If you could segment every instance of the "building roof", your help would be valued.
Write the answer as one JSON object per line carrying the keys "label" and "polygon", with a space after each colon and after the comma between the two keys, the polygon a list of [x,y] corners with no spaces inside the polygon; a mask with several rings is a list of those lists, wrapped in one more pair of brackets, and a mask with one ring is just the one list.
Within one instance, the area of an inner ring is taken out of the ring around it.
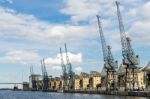
{"label": "building roof", "polygon": [[54,81],[54,78],[51,78],[51,81]]}
{"label": "building roof", "polygon": [[96,71],[91,71],[90,73],[90,77],[91,75],[92,77],[94,76],[98,77],[96,76],[100,77],[100,73]]}
{"label": "building roof", "polygon": [[124,75],[125,74],[125,70],[126,66],[122,64],[121,64],[117,72],[118,75]]}
{"label": "building roof", "polygon": [[106,75],[106,70],[103,66],[103,68],[101,72],[101,77],[105,77]]}
{"label": "building roof", "polygon": [[[126,69],[126,65],[123,65],[121,64],[117,72],[118,75],[125,75]],[[140,67],[136,67],[138,68],[134,69],[134,72],[137,73],[141,72],[142,70],[142,68]]]}
{"label": "building roof", "polygon": [[76,79],[80,79],[80,76],[78,75],[74,75],[75,80]]}
{"label": "building roof", "polygon": [[31,74],[33,75],[29,75],[32,76],[37,77],[41,77],[43,75],[37,74]]}
{"label": "building roof", "polygon": [[80,76],[83,77],[89,77],[89,74],[84,72],[81,72]]}
{"label": "building roof", "polygon": [[49,75],[48,78],[52,78],[52,75]]}
{"label": "building roof", "polygon": [[23,82],[23,84],[29,84],[29,82]]}
{"label": "building roof", "polygon": [[29,78],[34,79],[40,79],[38,80],[42,79],[42,75],[37,74],[33,74],[29,76]]}
{"label": "building roof", "polygon": [[55,77],[56,82],[57,81],[60,81],[60,77]]}
{"label": "building roof", "polygon": [[149,61],[146,67],[145,66],[142,70],[146,71],[150,71],[150,61]]}

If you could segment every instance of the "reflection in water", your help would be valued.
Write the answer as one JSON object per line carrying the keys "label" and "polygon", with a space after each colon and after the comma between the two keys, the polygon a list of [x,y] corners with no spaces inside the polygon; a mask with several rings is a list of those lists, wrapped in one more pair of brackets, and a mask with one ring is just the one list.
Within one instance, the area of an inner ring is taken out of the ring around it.
{"label": "reflection in water", "polygon": [[62,93],[58,93],[42,92],[34,92],[24,91],[26,92],[20,91],[0,91],[0,99],[150,99],[147,97],[148,98],[144,97],[137,97],[121,96],[105,95],[96,95],[80,94],[76,94]]}

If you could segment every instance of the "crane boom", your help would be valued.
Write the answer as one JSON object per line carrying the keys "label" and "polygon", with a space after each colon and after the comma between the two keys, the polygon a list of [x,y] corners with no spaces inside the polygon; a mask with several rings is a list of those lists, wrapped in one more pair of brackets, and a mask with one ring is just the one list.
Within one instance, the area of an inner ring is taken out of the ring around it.
{"label": "crane boom", "polygon": [[64,62],[62,52],[61,48],[60,47],[60,51],[61,63],[63,76],[65,76],[66,70],[66,65],[65,67]]}
{"label": "crane boom", "polygon": [[33,90],[37,90],[37,82],[34,76],[33,65],[30,67],[30,71],[31,75],[30,78],[31,76],[32,89]]}
{"label": "crane boom", "polygon": [[123,57],[126,57],[127,47],[128,49],[127,44],[126,35],[123,23],[122,17],[120,12],[119,3],[120,2],[116,1],[117,11],[118,19],[119,23],[119,27],[121,38],[122,52]]}
{"label": "crane boom", "polygon": [[41,65],[42,75],[44,75],[43,63],[42,59],[41,61]]}
{"label": "crane boom", "polygon": [[60,50],[60,54],[61,60],[62,72],[64,81],[63,85],[63,89],[65,89],[65,87],[67,84],[67,77],[66,66],[64,64],[62,52],[61,47]]}
{"label": "crane boom", "polygon": [[65,42],[65,46],[66,58],[66,63],[68,66],[68,73],[71,73],[72,71],[72,67],[69,59],[67,47],[66,43]]}
{"label": "crane boom", "polygon": [[45,62],[44,57],[41,61],[42,72],[43,80],[43,89],[44,91],[48,90],[48,86],[49,80],[48,76],[45,65]]}
{"label": "crane boom", "polygon": [[61,47],[60,49],[60,53],[61,61],[61,65],[64,65],[63,57]]}
{"label": "crane boom", "polygon": [[33,75],[34,73],[33,68],[33,64],[30,68],[30,74]]}
{"label": "crane boom", "polygon": [[72,70],[72,66],[69,60],[69,58],[66,44],[65,42],[65,46],[66,58],[66,65],[68,70],[68,74],[69,84],[69,88],[72,89],[73,87],[73,76],[74,74]]}
{"label": "crane boom", "polygon": [[139,60],[139,56],[137,55],[135,55],[133,48],[132,50],[131,42],[129,41],[131,41],[129,37],[127,37],[125,31],[123,23],[122,17],[120,12],[119,3],[120,2],[116,1],[117,11],[118,20],[119,24],[120,35],[121,39],[122,50],[123,62],[124,64],[128,64],[129,66],[129,67],[133,68],[137,67],[134,65],[138,65],[140,61]]}
{"label": "crane boom", "polygon": [[[128,87],[127,89],[127,85],[131,86],[132,83],[132,88],[134,91],[135,83],[135,79],[134,81],[135,77],[134,79],[135,72],[134,74],[134,69],[138,68],[137,67],[136,65],[139,65],[140,61],[139,56],[137,55],[135,55],[133,48],[132,50],[131,42],[130,38],[126,36],[126,35],[123,23],[122,17],[120,11],[119,4],[120,3],[116,1],[117,11],[118,20],[119,24],[120,35],[122,48],[123,64],[124,65],[126,65],[125,74],[125,91],[127,91]],[[132,78],[131,80],[131,76],[128,74],[132,74]]]}
{"label": "crane boom", "polygon": [[43,57],[43,63],[44,75],[47,76],[48,75],[47,72],[45,65],[45,61]]}
{"label": "crane boom", "polygon": [[[115,62],[113,56],[111,52],[111,47],[110,46],[106,46],[105,38],[104,37],[102,28],[100,20],[100,16],[97,15],[98,24],[99,28],[99,32],[101,40],[103,54],[104,62],[104,67],[106,70],[106,84],[105,82],[106,86],[106,91],[110,91],[110,88],[109,83],[114,90],[115,90],[116,85],[115,80],[114,76],[115,77],[114,71],[115,72],[117,71],[115,70],[118,66],[118,62],[116,60]],[[113,76],[113,83],[111,80],[110,76]]]}
{"label": "crane boom", "polygon": [[69,56],[68,57],[68,52],[66,43],[65,42],[65,46],[66,58],[66,63],[70,63]]}
{"label": "crane boom", "polygon": [[106,44],[106,43],[103,33],[102,26],[101,28],[100,16],[97,15],[98,23],[99,28],[99,32],[101,40],[102,47],[103,53],[104,61],[107,61],[107,58],[108,54],[107,56],[108,52],[107,54],[108,50]]}
{"label": "crane boom", "polygon": [[105,64],[105,68],[108,69],[115,70],[116,67],[117,69],[117,61],[114,62],[114,60],[113,56],[111,52],[111,47],[110,46],[106,46],[106,42],[104,37],[102,28],[100,20],[100,16],[97,15],[98,24],[99,28],[99,32],[101,40],[102,47],[104,60]]}

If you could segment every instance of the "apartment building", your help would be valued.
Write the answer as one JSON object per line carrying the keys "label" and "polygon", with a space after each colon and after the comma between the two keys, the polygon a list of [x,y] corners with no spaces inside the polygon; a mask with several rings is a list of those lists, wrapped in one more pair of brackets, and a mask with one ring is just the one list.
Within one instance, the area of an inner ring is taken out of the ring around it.
{"label": "apartment building", "polygon": [[82,72],[80,74],[80,85],[81,89],[83,89],[84,90],[89,88],[89,80],[90,78],[88,73]]}
{"label": "apartment building", "polygon": [[80,88],[80,76],[78,75],[74,75],[74,90],[79,90]]}
{"label": "apartment building", "polygon": [[95,71],[91,71],[90,74],[90,80],[89,81],[90,85],[90,89],[96,89],[101,86],[101,76],[99,72]]}

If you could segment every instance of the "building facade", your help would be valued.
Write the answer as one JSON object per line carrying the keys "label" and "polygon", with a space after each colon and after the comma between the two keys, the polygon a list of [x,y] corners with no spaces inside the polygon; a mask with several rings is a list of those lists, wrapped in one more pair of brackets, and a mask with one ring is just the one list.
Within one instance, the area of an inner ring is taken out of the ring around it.
{"label": "building facade", "polygon": [[37,90],[37,83],[42,77],[42,76],[37,74],[33,74],[29,76],[29,88],[32,90]]}
{"label": "building facade", "polygon": [[81,72],[80,77],[80,86],[82,90],[89,89],[89,81],[90,77],[89,79],[89,74],[84,72]]}
{"label": "building facade", "polygon": [[55,90],[59,90],[61,87],[61,79],[59,77],[55,77],[54,80],[54,88]]}
{"label": "building facade", "polygon": [[23,82],[23,90],[25,91],[29,91],[29,83],[27,82]]}
{"label": "building facade", "polygon": [[90,74],[90,80],[89,81],[90,85],[90,89],[99,89],[97,88],[101,87],[101,78],[100,73],[99,73],[95,71],[91,71]]}
{"label": "building facade", "polygon": [[119,89],[124,90],[126,86],[126,90],[143,90],[145,88],[144,77],[144,73],[142,69],[143,68],[137,67],[139,68],[134,69],[134,73],[132,69],[129,69],[127,70],[128,74],[126,77],[126,66],[124,65],[120,65],[118,72],[118,83]]}
{"label": "building facade", "polygon": [[74,75],[74,90],[79,90],[80,88],[80,76],[78,75]]}

